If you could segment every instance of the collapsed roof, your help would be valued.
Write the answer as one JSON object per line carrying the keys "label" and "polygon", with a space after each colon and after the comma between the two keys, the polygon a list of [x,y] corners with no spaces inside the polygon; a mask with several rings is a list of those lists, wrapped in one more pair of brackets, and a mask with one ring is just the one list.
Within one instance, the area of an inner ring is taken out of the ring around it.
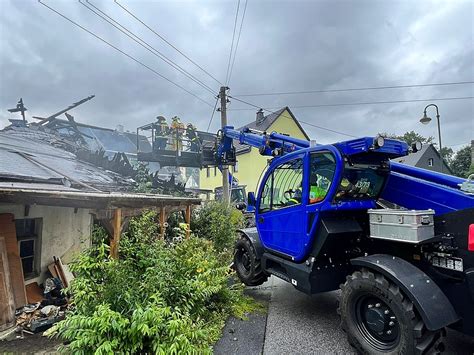
{"label": "collapsed roof", "polygon": [[41,132],[37,140],[28,135],[24,136],[8,132],[0,132],[0,185],[5,186],[13,186],[18,183],[40,184],[49,189],[54,185],[62,190],[103,191],[113,191],[129,189],[132,185],[133,181],[113,172],[105,170],[77,159],[76,155],[63,149],[50,145],[56,138]]}

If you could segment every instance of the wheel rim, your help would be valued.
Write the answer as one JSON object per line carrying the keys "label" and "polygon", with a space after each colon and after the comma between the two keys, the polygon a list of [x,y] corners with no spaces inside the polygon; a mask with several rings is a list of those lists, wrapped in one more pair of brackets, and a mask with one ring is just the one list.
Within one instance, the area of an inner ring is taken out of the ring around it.
{"label": "wheel rim", "polygon": [[356,301],[353,311],[358,329],[364,338],[371,346],[380,351],[386,351],[394,349],[398,345],[400,338],[400,326],[397,318],[392,309],[384,302],[379,298],[370,294],[360,295]]}
{"label": "wheel rim", "polygon": [[243,248],[239,248],[236,252],[235,257],[236,265],[239,273],[245,276],[246,276],[250,275],[251,271],[251,260],[249,252],[245,249]]}

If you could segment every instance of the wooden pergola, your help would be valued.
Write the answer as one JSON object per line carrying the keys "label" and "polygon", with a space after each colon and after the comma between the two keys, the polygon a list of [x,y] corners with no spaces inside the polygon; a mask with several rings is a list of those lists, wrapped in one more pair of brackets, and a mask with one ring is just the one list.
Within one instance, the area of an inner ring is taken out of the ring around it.
{"label": "wooden pergola", "polygon": [[130,217],[137,216],[145,210],[155,210],[159,215],[160,237],[164,238],[167,225],[167,217],[171,213],[178,211],[184,212],[185,220],[187,227],[187,238],[190,234],[190,224],[192,208],[201,204],[200,198],[178,197],[166,195],[119,192],[93,192],[73,190],[51,190],[8,187],[0,187],[0,202],[24,204],[26,208],[31,205],[61,206],[66,207],[90,209],[97,220],[99,220],[111,237],[110,244],[110,252],[112,257],[118,257],[118,246],[122,232],[128,225]]}

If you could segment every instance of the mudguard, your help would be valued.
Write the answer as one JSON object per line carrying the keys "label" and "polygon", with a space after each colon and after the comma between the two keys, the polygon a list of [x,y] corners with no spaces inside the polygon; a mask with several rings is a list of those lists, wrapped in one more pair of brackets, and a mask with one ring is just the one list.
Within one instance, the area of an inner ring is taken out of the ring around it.
{"label": "mudguard", "polygon": [[428,329],[434,331],[445,327],[459,320],[460,319],[449,300],[439,287],[429,276],[412,264],[400,258],[384,254],[375,254],[373,255],[351,259],[351,264],[355,266],[365,267],[373,270],[383,275],[392,282],[396,284],[413,303],[425,324]]}
{"label": "mudguard", "polygon": [[260,259],[264,252],[264,248],[263,247],[256,227],[252,227],[248,228],[239,229],[236,231],[240,233],[244,236],[250,241],[253,246],[254,247],[257,258]]}

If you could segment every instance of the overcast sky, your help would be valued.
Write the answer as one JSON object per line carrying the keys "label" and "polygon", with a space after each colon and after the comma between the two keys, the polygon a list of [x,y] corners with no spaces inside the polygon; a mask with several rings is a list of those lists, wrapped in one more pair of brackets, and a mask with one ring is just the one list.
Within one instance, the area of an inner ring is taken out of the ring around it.
{"label": "overcast sky", "polygon": [[[271,1],[249,0],[230,84],[230,95],[278,92],[468,81],[474,81],[474,1]],[[116,51],[33,0],[0,0],[0,129],[7,124],[7,119],[17,117],[7,112],[22,97],[28,110],[28,117],[49,115],[91,94],[97,95],[94,99],[71,112],[77,121],[112,128],[119,124],[132,131],[162,115],[168,118],[176,115],[206,131],[215,100],[213,95],[138,45],[76,1],[41,0],[46,4],[94,32],[159,73],[194,93],[209,104],[204,103]],[[143,21],[220,81],[225,81],[237,1],[147,1],[117,0]],[[299,120],[355,136],[374,135],[379,132],[402,133],[409,130],[437,137],[435,121],[423,127],[418,121],[427,102],[291,109]],[[461,97],[474,96],[474,84],[416,88],[291,95],[242,97],[246,101],[264,107],[274,107],[381,101]],[[125,12],[112,0],[89,0],[95,5],[217,92],[221,86]],[[435,101],[440,108],[443,143],[456,149],[474,138],[474,100]],[[228,124],[240,126],[254,119],[256,109],[231,99]],[[322,143],[344,140],[345,136],[303,124],[310,137]],[[215,114],[211,131],[218,130],[219,113]],[[245,3],[240,1],[240,18]]]}

